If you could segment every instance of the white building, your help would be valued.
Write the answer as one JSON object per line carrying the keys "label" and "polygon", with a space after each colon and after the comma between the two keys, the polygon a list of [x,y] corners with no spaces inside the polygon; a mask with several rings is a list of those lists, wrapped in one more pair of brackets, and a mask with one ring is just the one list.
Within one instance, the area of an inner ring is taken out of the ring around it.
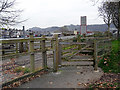
{"label": "white building", "polygon": [[81,20],[80,33],[81,35],[86,34],[87,34],[87,17],[85,16],[81,16]]}

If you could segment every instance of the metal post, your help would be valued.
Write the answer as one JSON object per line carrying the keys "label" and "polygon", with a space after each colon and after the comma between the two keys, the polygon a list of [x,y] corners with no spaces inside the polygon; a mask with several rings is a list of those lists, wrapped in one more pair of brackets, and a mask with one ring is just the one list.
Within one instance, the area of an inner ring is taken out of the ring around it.
{"label": "metal post", "polygon": [[[28,51],[28,47],[26,46],[28,46],[28,42],[25,42],[25,46],[24,49],[23,47],[24,51]],[[25,31],[25,26],[23,26],[23,38],[25,39],[26,34]]]}

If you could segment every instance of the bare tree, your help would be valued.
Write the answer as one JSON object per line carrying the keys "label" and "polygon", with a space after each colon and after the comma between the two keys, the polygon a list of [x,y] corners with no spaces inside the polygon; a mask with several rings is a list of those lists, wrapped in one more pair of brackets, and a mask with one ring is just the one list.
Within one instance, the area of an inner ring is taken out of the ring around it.
{"label": "bare tree", "polygon": [[0,26],[10,25],[14,25],[21,22],[20,20],[19,22],[19,17],[22,11],[23,10],[17,10],[14,8],[15,4],[15,0],[0,0]]}
{"label": "bare tree", "polygon": [[113,23],[118,30],[117,37],[119,41],[120,37],[120,2],[113,2],[111,3],[112,9],[111,7],[112,15]]}
{"label": "bare tree", "polygon": [[102,17],[105,23],[106,25],[107,23],[108,29],[108,38],[110,35],[109,36],[110,33],[110,25],[112,22],[112,13],[111,15],[112,11],[110,9],[112,8],[110,4],[110,2],[103,2],[99,8],[98,6],[99,16],[101,16]]}
{"label": "bare tree", "polygon": [[118,2],[111,2],[108,4],[112,7],[107,10],[111,11],[112,19],[112,21],[115,26],[118,30],[117,34],[117,38],[119,41],[120,37],[120,1]]}
{"label": "bare tree", "polygon": [[96,5],[97,2],[98,4],[99,0],[89,0],[94,3],[92,4],[95,5]]}
{"label": "bare tree", "polygon": [[[112,18],[112,21],[115,26],[118,30],[117,37],[118,40],[120,40],[120,1],[118,0],[102,0],[104,2],[109,2],[109,3],[111,6],[112,7],[107,9],[111,11]],[[94,2],[94,5],[101,0],[90,0],[90,1]]]}

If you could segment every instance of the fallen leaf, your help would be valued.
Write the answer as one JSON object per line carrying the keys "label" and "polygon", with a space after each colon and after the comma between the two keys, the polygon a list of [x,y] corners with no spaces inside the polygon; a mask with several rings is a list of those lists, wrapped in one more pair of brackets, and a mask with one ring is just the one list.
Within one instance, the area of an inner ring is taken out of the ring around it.
{"label": "fallen leaf", "polygon": [[77,69],[81,68],[79,67],[78,65]]}
{"label": "fallen leaf", "polygon": [[80,74],[80,72],[77,72],[77,74]]}
{"label": "fallen leaf", "polygon": [[81,85],[81,83],[78,83],[78,85]]}
{"label": "fallen leaf", "polygon": [[49,84],[53,84],[53,82],[49,82]]}
{"label": "fallen leaf", "polygon": [[86,82],[84,85],[85,86],[87,86]]}

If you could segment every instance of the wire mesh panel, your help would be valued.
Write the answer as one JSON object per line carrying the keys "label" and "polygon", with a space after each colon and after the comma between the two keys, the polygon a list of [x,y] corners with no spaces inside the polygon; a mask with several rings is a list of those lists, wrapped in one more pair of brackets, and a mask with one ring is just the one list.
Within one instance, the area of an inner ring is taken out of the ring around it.
{"label": "wire mesh panel", "polygon": [[[1,69],[0,72],[3,74],[2,79],[3,80],[2,83],[4,83],[12,80],[19,77],[23,76],[23,75],[31,73],[31,69],[34,69],[34,71],[43,69],[46,67],[44,66],[46,62],[43,61],[48,59],[47,65],[48,63],[48,67],[52,67],[53,65],[53,50],[51,49],[52,45],[49,39],[48,41],[47,38],[35,38],[31,39],[31,38],[29,39],[15,39],[3,40],[0,50],[1,52],[0,59],[1,57],[1,63],[3,64],[0,64]],[[43,55],[47,54],[46,55],[46,56]]]}
{"label": "wire mesh panel", "polygon": [[[82,39],[79,40],[78,38],[74,38],[69,41],[69,39],[67,40],[61,40],[60,45],[61,43],[62,49],[62,54],[61,52],[62,56],[62,66],[83,66],[87,65],[89,66],[93,64],[93,56],[90,56],[88,53],[92,53],[91,55],[93,55],[93,52],[93,51],[89,51],[86,49],[88,49],[92,48],[92,50],[93,50],[93,42],[88,41],[88,43],[86,39],[84,39],[80,40]],[[92,61],[92,63],[90,62],[88,61]]]}
{"label": "wire mesh panel", "polygon": [[26,43],[29,44],[26,42],[19,42],[19,40],[14,42],[10,42],[8,39],[8,41],[4,41],[2,47],[1,52],[2,50],[2,55],[0,56],[2,61],[2,63],[0,67],[2,67],[2,70],[0,72],[2,72],[3,76],[2,77],[3,82],[2,80],[2,84],[3,83],[10,81],[21,76],[25,74],[30,73],[30,58],[28,54],[28,49],[29,49],[28,47],[30,46],[26,45]]}
{"label": "wire mesh panel", "polygon": [[2,54],[7,54],[5,55],[15,53],[16,49],[15,48],[15,44],[13,43],[6,43],[8,44],[3,44],[2,47]]}
{"label": "wire mesh panel", "polygon": [[110,39],[106,39],[108,40],[101,40],[97,42],[97,53],[98,57],[102,57],[107,54],[111,52],[112,40]]}
{"label": "wire mesh panel", "polygon": [[38,53],[36,53],[35,56],[35,70],[39,70],[44,68],[43,65],[42,53],[40,52]]}
{"label": "wire mesh panel", "polygon": [[[0,86],[2,83],[2,57],[0,57]],[[0,56],[2,56],[2,42],[0,42]],[[2,88],[1,86],[0,88]],[[0,31],[1,31],[1,30],[0,29]]]}
{"label": "wire mesh panel", "polygon": [[39,51],[37,50],[41,50],[41,41],[34,41],[34,50]]}
{"label": "wire mesh panel", "polygon": [[54,58],[53,54],[54,55],[53,51],[47,51],[47,64],[48,68],[53,68],[53,56]]}

